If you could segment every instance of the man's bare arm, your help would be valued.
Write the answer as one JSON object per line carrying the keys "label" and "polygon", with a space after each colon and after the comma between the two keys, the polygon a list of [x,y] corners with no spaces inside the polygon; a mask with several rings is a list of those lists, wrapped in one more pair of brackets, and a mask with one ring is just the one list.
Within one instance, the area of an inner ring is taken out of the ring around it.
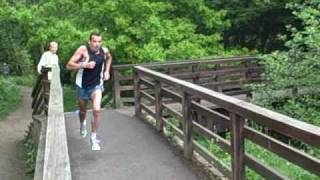
{"label": "man's bare arm", "polygon": [[80,59],[84,57],[82,56],[85,56],[86,48],[85,46],[80,46],[73,55],[70,59],[67,64],[67,69],[70,70],[75,70],[84,68],[93,69],[95,66],[95,62],[87,62],[89,61],[80,62]]}
{"label": "man's bare arm", "polygon": [[109,56],[106,57],[106,67],[105,72],[110,72],[111,63],[112,61],[112,57],[110,53],[111,52],[108,52]]}

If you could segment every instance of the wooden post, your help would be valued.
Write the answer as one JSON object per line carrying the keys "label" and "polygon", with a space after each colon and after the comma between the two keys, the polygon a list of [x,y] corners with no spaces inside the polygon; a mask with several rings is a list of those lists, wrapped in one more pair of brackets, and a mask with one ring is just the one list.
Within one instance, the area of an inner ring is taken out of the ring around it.
{"label": "wooden post", "polygon": [[244,63],[244,67],[247,68],[248,68],[244,75],[245,80],[250,80],[251,78],[251,69],[252,71],[251,66],[251,62],[248,60],[246,60],[242,63]]}
{"label": "wooden post", "polygon": [[184,142],[184,154],[185,158],[190,159],[191,159],[193,154],[192,137],[192,119],[191,100],[191,95],[185,92],[183,94],[182,104],[183,118],[183,124]]}
{"label": "wooden post", "polygon": [[[198,64],[194,64],[193,66],[192,64],[192,73],[194,74],[198,72],[198,68]],[[199,75],[201,74],[198,73],[197,76],[193,77],[193,83],[195,84],[199,84]]]}
{"label": "wooden post", "polygon": [[230,113],[231,125],[231,135],[232,155],[232,179],[235,180],[244,180],[245,178],[245,173],[244,154],[244,119],[238,115],[234,113]]}
{"label": "wooden post", "polygon": [[[49,78],[53,78],[51,77],[49,77],[49,71],[51,73],[51,69],[47,69],[49,70],[45,72],[44,78],[42,82],[43,84],[43,98],[44,102],[42,107],[40,108],[42,109],[41,112],[43,112],[44,110],[46,117],[48,114],[49,99],[50,89],[50,83],[51,83],[49,79]],[[50,75],[51,76],[53,75]]]}
{"label": "wooden post", "polygon": [[[223,92],[223,90],[222,85],[217,85],[216,87],[216,91],[219,92]],[[221,75],[217,75],[217,73],[214,79],[215,82],[219,82],[221,79]],[[221,70],[222,70],[221,65],[222,64],[216,64],[215,70],[218,70],[216,71]]]}
{"label": "wooden post", "polygon": [[163,129],[162,111],[162,104],[161,87],[161,82],[157,81],[155,83],[155,104],[156,120],[156,127],[159,132],[161,132]]}
{"label": "wooden post", "polygon": [[135,68],[133,73],[134,83],[134,94],[135,104],[134,102],[135,106],[135,116],[139,117],[141,114],[141,96],[140,92],[141,90],[140,83],[141,85],[140,80],[140,79],[138,71]]}
{"label": "wooden post", "polygon": [[119,71],[115,69],[112,70],[113,74],[113,95],[115,108],[120,108],[122,105],[121,101],[120,86],[119,75]]}
{"label": "wooden post", "polygon": [[[197,76],[195,76],[192,78],[192,82],[195,84],[199,84],[200,74],[198,71],[199,64],[193,64],[192,67],[192,74],[197,74]],[[202,118],[201,117],[196,111],[193,111],[193,116],[195,121],[197,122],[201,121]],[[201,103],[201,99],[197,97],[195,98],[191,98],[195,101],[199,103]]]}

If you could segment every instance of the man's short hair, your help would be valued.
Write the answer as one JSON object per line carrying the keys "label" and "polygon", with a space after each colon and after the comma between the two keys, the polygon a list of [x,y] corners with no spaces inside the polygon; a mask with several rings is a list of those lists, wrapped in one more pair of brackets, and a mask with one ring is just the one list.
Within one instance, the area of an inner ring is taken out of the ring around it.
{"label": "man's short hair", "polygon": [[89,37],[89,40],[91,40],[93,36],[101,36],[101,34],[97,32],[92,32]]}

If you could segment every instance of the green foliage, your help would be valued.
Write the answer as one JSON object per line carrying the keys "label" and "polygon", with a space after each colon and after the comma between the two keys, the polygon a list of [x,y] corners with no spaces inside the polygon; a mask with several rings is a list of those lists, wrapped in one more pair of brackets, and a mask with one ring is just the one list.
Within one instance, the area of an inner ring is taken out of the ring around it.
{"label": "green foliage", "polygon": [[30,56],[25,46],[26,41],[27,41],[24,28],[19,22],[16,18],[10,16],[8,17],[6,13],[14,13],[14,9],[10,12],[10,7],[7,11],[3,9],[7,7],[0,7],[0,52],[1,50],[0,57],[0,62],[6,62],[10,67],[12,74],[21,75],[25,74],[30,73],[32,62],[31,64]]}
{"label": "green foliage", "polygon": [[2,76],[0,76],[0,119],[4,118],[7,115],[16,108],[21,100],[21,96],[17,86],[12,82],[8,79]]}
{"label": "green foliage", "polygon": [[[317,176],[303,169],[298,166],[293,164],[271,152],[255,144],[250,141],[245,141],[246,152],[258,159],[259,159],[259,161],[278,171],[282,174],[286,176],[290,179],[319,179],[320,177]],[[261,179],[255,172],[251,171],[252,172],[248,172],[248,179]]]}
{"label": "green foliage", "polygon": [[286,3],[291,2],[290,0],[275,1],[269,0],[248,0],[242,1],[218,0],[207,0],[208,4],[216,9],[226,9],[226,17],[230,22],[230,27],[225,30],[224,37],[224,42],[226,46],[231,47],[237,46],[246,47],[250,49],[257,49],[261,52],[269,52],[278,49],[283,49],[284,41],[277,37],[279,33],[283,34],[287,34],[285,26],[288,24],[297,24],[297,21],[292,14],[290,9],[285,8]]}
{"label": "green foliage", "polygon": [[9,80],[11,81],[9,82],[13,82],[18,85],[24,86],[33,87],[35,83],[35,77],[36,79],[35,75],[31,74],[23,76],[10,76]]}
{"label": "green foliage", "polygon": [[31,137],[30,132],[27,132],[27,136],[26,134],[23,140],[24,154],[24,162],[26,166],[26,168],[25,173],[31,177],[35,176],[34,175],[36,163],[37,151],[37,147],[33,142]]}
{"label": "green foliage", "polygon": [[74,111],[78,109],[78,100],[77,100],[75,87],[70,85],[67,85],[63,87],[63,94],[64,110],[66,112],[70,112]]}
{"label": "green foliage", "polygon": [[[256,158],[260,162],[270,167],[291,179],[319,179],[319,177],[282,158],[275,154],[271,152],[248,140],[245,140],[245,152],[251,155]],[[214,140],[195,133],[193,136],[194,140],[198,142],[202,146],[208,150],[211,154],[218,158],[221,162],[227,166],[231,167],[231,156],[218,145]],[[246,166],[246,179],[265,179],[261,175]],[[168,124],[166,124],[167,136],[170,140],[174,136],[174,132],[172,127]],[[174,117],[167,117],[166,119],[173,125],[176,127],[179,127],[179,120]],[[312,148],[307,151],[313,156],[319,158],[319,149]],[[230,133],[227,133],[226,140],[230,142]]]}
{"label": "green foliage", "polygon": [[36,47],[43,48],[50,40],[55,40],[60,43],[59,56],[62,62],[66,62],[70,57],[75,49],[86,41],[90,32],[94,30],[100,31],[104,35],[107,45],[112,51],[114,58],[118,60],[118,63],[135,63],[153,61],[163,61],[167,59],[196,58],[212,55],[217,56],[223,54],[222,34],[224,29],[228,26],[228,22],[224,18],[226,13],[222,10],[220,11],[212,9],[206,4],[204,0],[198,1],[176,1],[130,0],[118,1],[108,0],[101,2],[96,0],[88,2],[82,1],[75,3],[71,0],[51,0],[31,6],[21,6],[10,7],[13,14],[9,16],[13,18],[23,27],[25,36],[27,40],[28,47]]}
{"label": "green foliage", "polygon": [[256,97],[255,102],[259,104],[287,114],[296,118],[316,125],[320,125],[319,103],[318,102],[320,97],[318,91],[320,83],[320,72],[319,65],[320,53],[319,49],[320,45],[320,15],[319,4],[317,0],[306,3],[289,3],[288,7],[294,10],[294,14],[302,21],[303,28],[298,31],[296,27],[288,26],[292,34],[290,37],[284,36],[282,38],[287,39],[286,45],[289,50],[287,51],[276,51],[269,55],[264,56],[265,60],[264,64],[266,68],[266,78],[270,81],[267,83],[261,84],[254,87],[256,93],[263,95]]}

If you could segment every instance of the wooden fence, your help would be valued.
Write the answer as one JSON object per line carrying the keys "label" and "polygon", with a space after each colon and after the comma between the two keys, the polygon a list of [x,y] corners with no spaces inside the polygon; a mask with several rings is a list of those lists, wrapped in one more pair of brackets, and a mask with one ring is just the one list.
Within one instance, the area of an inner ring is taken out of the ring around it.
{"label": "wooden fence", "polygon": [[[316,175],[320,176],[320,160],[310,155],[280,141],[249,126],[247,122],[251,121],[256,122],[266,127],[289,137],[299,140],[304,143],[316,148],[320,148],[320,128],[288,117],[272,111],[254,105],[249,103],[206,88],[193,83],[182,80],[151,69],[147,66],[136,66],[134,70],[135,113],[141,119],[147,115],[152,116],[156,121],[156,127],[159,131],[163,130],[164,125],[170,126],[175,132],[184,142],[184,157],[191,158],[194,151],[200,154],[209,162],[213,162],[214,166],[222,172],[227,177],[237,180],[246,178],[245,171],[246,166],[268,179],[289,179],[274,168],[268,166],[260,160],[246,152],[245,143],[248,140],[302,168]],[[231,156],[231,167],[225,164],[213,154],[209,153],[208,150],[192,139],[195,134],[199,134],[212,140],[217,145]],[[220,136],[197,122],[194,114],[202,117],[206,117],[210,124],[220,125],[230,130],[231,136],[229,140]],[[166,117],[170,114],[178,119],[182,125],[182,128],[175,127]],[[222,113],[211,108],[200,102],[208,101],[227,112],[228,113]],[[180,105],[180,110],[171,107],[163,100],[169,98]]]}
{"label": "wooden fence", "polygon": [[37,152],[36,165],[34,177],[35,180],[71,180],[71,176],[70,163],[68,151],[63,105],[63,96],[60,78],[59,67],[57,66],[52,68],[52,71],[47,69],[39,76],[32,92],[33,102],[32,101],[33,115],[33,121],[31,127],[31,132],[34,143],[37,145]]}
{"label": "wooden fence", "polygon": [[[213,59],[208,59],[172,62],[161,63],[141,64],[139,65],[173,76],[214,90],[229,95],[244,94],[248,92],[243,88],[246,83],[257,81],[262,81],[260,76],[263,69],[258,63],[255,57],[248,56],[246,57],[236,57]],[[135,64],[131,65],[116,65],[112,66],[113,98],[116,109],[117,108],[127,105],[133,105],[134,100],[133,85],[133,75],[132,71]]]}

